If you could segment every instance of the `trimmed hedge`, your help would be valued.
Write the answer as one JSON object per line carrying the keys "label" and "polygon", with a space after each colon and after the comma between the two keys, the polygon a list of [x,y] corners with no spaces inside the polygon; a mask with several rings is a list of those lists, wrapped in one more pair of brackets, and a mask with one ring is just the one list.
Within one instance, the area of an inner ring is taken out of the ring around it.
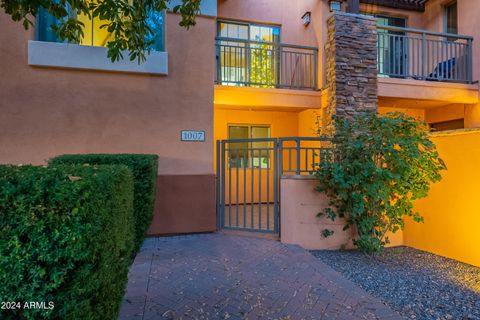
{"label": "trimmed hedge", "polygon": [[49,165],[68,164],[80,164],[103,165],[121,164],[126,166],[131,169],[134,179],[134,212],[135,234],[135,253],[139,249],[144,240],[145,234],[151,223],[154,207],[156,185],[158,165],[158,156],[146,154],[76,154],[71,155],[62,155],[54,158],[49,161]]}
{"label": "trimmed hedge", "polygon": [[[6,302],[21,302],[21,308],[14,310],[0,310],[0,319],[116,319],[124,291],[133,248],[133,175],[126,166],[74,166],[34,167],[0,166],[0,300]],[[24,309],[24,302],[45,302],[46,310]],[[48,309],[48,302],[54,302],[54,309]]]}

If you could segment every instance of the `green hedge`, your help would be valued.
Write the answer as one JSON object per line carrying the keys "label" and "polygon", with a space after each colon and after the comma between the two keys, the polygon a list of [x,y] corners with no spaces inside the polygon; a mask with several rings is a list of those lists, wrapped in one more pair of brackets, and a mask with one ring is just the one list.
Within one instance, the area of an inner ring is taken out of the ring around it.
{"label": "green hedge", "polygon": [[49,162],[50,165],[64,164],[81,164],[102,165],[123,164],[130,168],[134,177],[134,207],[135,229],[135,252],[138,250],[143,242],[145,234],[151,223],[153,213],[155,196],[158,162],[158,156],[145,154],[79,154],[77,155],[64,155],[53,158]]}
{"label": "green hedge", "polygon": [[[133,177],[127,166],[75,166],[33,167],[0,166],[0,300],[6,302],[21,302],[21,310],[0,310],[0,319],[116,319],[126,284],[128,269],[133,248]],[[23,302],[47,302],[54,302],[54,308],[45,310],[23,309]]]}

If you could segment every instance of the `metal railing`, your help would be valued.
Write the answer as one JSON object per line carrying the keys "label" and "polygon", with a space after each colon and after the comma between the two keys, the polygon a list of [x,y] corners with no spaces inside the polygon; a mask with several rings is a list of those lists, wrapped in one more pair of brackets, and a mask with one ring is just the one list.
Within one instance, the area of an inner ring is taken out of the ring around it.
{"label": "metal railing", "polygon": [[217,141],[216,149],[217,203],[217,228],[222,229],[232,229],[249,231],[279,233],[280,175],[312,175],[320,164],[326,161],[332,161],[334,153],[330,140],[325,137],[289,137],[287,138],[266,138],[222,140]]}
{"label": "metal railing", "polygon": [[379,26],[377,47],[378,57],[378,71],[379,75],[395,78],[407,78],[420,80],[439,81],[446,81],[462,83],[472,83],[472,45],[473,37],[454,34],[432,32],[418,29],[383,26]]}
{"label": "metal railing", "polygon": [[305,46],[290,45],[278,43],[254,41],[220,37],[216,39],[216,84],[236,86],[241,86],[267,88],[279,88],[309,90],[317,90],[318,86],[317,82],[318,62],[318,48]]}
{"label": "metal railing", "polygon": [[279,153],[280,175],[312,175],[321,163],[333,160],[334,150],[331,141],[328,137],[290,137],[286,138],[279,138]]}

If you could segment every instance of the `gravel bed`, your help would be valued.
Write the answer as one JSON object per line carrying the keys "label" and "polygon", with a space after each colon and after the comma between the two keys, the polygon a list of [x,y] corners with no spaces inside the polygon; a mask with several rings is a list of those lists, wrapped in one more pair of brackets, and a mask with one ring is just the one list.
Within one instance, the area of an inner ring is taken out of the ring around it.
{"label": "gravel bed", "polygon": [[357,251],[311,251],[314,255],[371,294],[381,299],[393,309],[398,312],[406,319],[439,320],[448,319],[461,320],[480,319],[480,268],[411,248],[401,247],[387,249],[375,259]]}

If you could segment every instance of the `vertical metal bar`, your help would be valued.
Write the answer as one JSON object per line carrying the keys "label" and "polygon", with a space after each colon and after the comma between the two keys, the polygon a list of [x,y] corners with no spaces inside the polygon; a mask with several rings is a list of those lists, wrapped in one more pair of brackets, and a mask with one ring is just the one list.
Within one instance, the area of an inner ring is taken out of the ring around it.
{"label": "vertical metal bar", "polygon": [[467,81],[467,62],[466,53],[466,49],[464,44],[460,44],[459,47],[460,52],[459,54],[462,58],[462,78],[466,83]]}
{"label": "vertical metal bar", "polygon": [[302,66],[303,66],[303,55],[299,53],[297,57],[298,57],[298,62],[299,62],[297,66],[299,67],[298,70],[300,72],[301,78],[300,87],[303,88],[305,87],[305,74],[304,74]]}
{"label": "vertical metal bar", "polygon": [[[232,64],[232,48],[230,45],[228,48],[228,69],[227,67],[228,73],[228,77],[229,81],[231,81],[232,75],[232,70],[231,66]],[[229,144],[229,148],[230,150],[230,146]]]}
{"label": "vertical metal bar", "polygon": [[221,164],[222,168],[221,171],[222,171],[221,175],[222,179],[221,184],[221,220],[222,228],[225,227],[225,212],[226,214],[225,205],[225,199],[226,187],[225,182],[226,184],[225,177],[225,173],[226,169],[225,168],[226,164],[225,153],[225,143],[223,140],[221,143]]}
{"label": "vertical metal bar", "polygon": [[269,57],[270,63],[270,74],[269,78],[272,86],[275,87],[276,87],[276,83],[275,66],[276,57],[275,59],[275,47],[273,46],[269,48],[270,55],[270,59]]}
{"label": "vertical metal bar", "polygon": [[[280,138],[279,143],[278,150],[280,159],[278,164],[280,167],[280,175],[282,175],[284,170],[283,165],[283,140],[281,139]],[[274,152],[276,152],[277,151],[277,147],[275,144]],[[274,160],[274,165],[276,165],[275,161],[275,157]],[[275,175],[274,174],[274,179],[276,179]]]}
{"label": "vertical metal bar", "polygon": [[234,54],[234,80],[236,83],[237,85],[240,81],[240,80],[238,76],[237,59],[237,46],[236,44],[233,48]]}
{"label": "vertical metal bar", "polygon": [[472,71],[473,67],[472,52],[472,40],[470,39],[467,40],[468,56],[468,74],[467,79],[468,83],[472,83]]}
{"label": "vertical metal bar", "polygon": [[311,168],[313,172],[315,168],[315,148],[312,148],[312,161]]}
{"label": "vertical metal bar", "polygon": [[[431,67],[430,62],[430,43],[432,42],[428,41],[427,40],[426,46],[427,44],[427,49],[426,47],[427,53],[427,63],[428,71]],[[429,75],[429,71],[428,72],[427,70],[426,75],[427,78]]]}
{"label": "vertical metal bar", "polygon": [[461,52],[461,45],[460,43],[456,43],[455,46],[455,54],[457,62],[456,73],[457,71],[456,76],[457,80],[462,81],[464,80],[463,72],[462,68],[463,64]]}
{"label": "vertical metal bar", "polygon": [[450,57],[449,60],[451,60],[450,76],[450,80],[453,80],[454,78],[454,69],[456,62],[457,64],[456,60],[454,65],[454,56],[453,52],[454,46],[454,42],[453,42],[449,44]]}
{"label": "vertical metal bar", "polygon": [[426,78],[426,70],[425,66],[426,60],[426,34],[424,33],[422,33],[422,70],[422,79],[425,80]]}
{"label": "vertical metal bar", "polygon": [[246,196],[247,190],[246,185],[247,187],[247,181],[246,170],[248,158],[248,148],[246,149],[244,149],[244,157],[242,161],[243,171],[244,190],[243,195],[244,195],[243,210],[243,227],[246,228],[246,216],[247,200]]}
{"label": "vertical metal bar", "polygon": [[278,78],[278,85],[281,87],[284,83],[284,74],[285,70],[284,61],[283,46],[279,45],[278,48],[279,59],[278,64],[278,71],[277,71],[279,75]]}
{"label": "vertical metal bar", "polygon": [[246,46],[247,58],[248,58],[247,67],[248,76],[247,80],[249,85],[251,84],[251,53],[252,53],[250,44],[248,42]]}
{"label": "vertical metal bar", "polygon": [[[274,232],[279,234],[279,198],[278,200],[279,194],[279,188],[280,182],[279,167],[280,165],[283,171],[283,162],[282,164],[283,159],[278,161],[279,152],[283,152],[283,143],[279,144],[278,140],[276,138],[273,143],[274,143],[274,159],[273,163],[274,169]],[[281,157],[283,158],[283,154]]]}
{"label": "vertical metal bar", "polygon": [[289,72],[290,80],[290,86],[294,87],[294,81],[295,81],[294,77],[293,68],[292,58],[292,54],[293,53],[289,52],[290,60],[289,58],[290,62],[290,68]]}
{"label": "vertical metal bar", "polygon": [[251,209],[251,224],[250,226],[253,230],[254,228],[254,211],[255,201],[254,194],[254,190],[255,182],[254,184],[255,179],[253,161],[254,155],[254,151],[251,147],[250,149],[251,156],[250,157],[249,163],[251,174]]}
{"label": "vertical metal bar", "polygon": [[258,219],[259,223],[258,227],[259,231],[261,228],[261,224],[262,208],[262,181],[261,183],[262,177],[261,158],[261,148],[259,148],[258,151],[258,159],[259,166],[258,164],[259,182],[258,180],[259,188],[259,205],[258,203],[259,215]]}
{"label": "vertical metal bar", "polygon": [[215,83],[218,84],[221,78],[220,76],[221,60],[221,55],[220,57],[221,51],[221,47],[218,40],[216,40],[216,48],[215,46],[216,54],[216,62],[215,60],[216,66]]}
{"label": "vertical metal bar", "polygon": [[266,222],[266,229],[270,231],[270,189],[269,191],[270,185],[270,167],[271,169],[270,162],[270,152],[271,142],[268,142],[268,149],[266,150],[267,154],[266,160],[267,162],[267,166],[266,171],[267,169],[266,178],[266,215],[267,213]]}
{"label": "vertical metal bar", "polygon": [[455,43],[455,47],[454,45],[455,50],[456,66],[455,73],[455,77],[458,81],[462,82],[465,79],[463,75],[463,63],[461,51],[461,43]]}
{"label": "vertical metal bar", "polygon": [[288,149],[288,154],[289,162],[288,171],[291,172],[292,170],[292,160],[291,153],[292,149],[290,147],[286,149]]}
{"label": "vertical metal bar", "polygon": [[235,176],[236,184],[236,227],[240,226],[239,225],[239,162],[238,164],[239,156],[239,148],[237,148],[236,151],[236,172]]}
{"label": "vertical metal bar", "polygon": [[308,154],[309,148],[305,148],[304,151],[305,149],[305,171],[308,172]]}
{"label": "vertical metal bar", "polygon": [[440,79],[443,79],[444,72],[445,72],[443,63],[444,59],[443,42],[444,41],[439,41],[438,44],[439,48],[438,46],[439,59],[438,59],[441,66]]}
{"label": "vertical metal bar", "polygon": [[300,175],[300,140],[299,138],[295,138],[296,144],[296,174],[299,175]]}
{"label": "vertical metal bar", "polygon": [[228,144],[227,153],[228,164],[229,178],[228,186],[229,190],[229,206],[228,204],[229,210],[229,219],[228,224],[230,228],[232,225],[231,221],[231,217],[232,197],[232,178],[231,169],[232,165],[231,152],[231,145],[230,143]]}
{"label": "vertical metal bar", "polygon": [[402,41],[402,45],[401,60],[402,63],[401,64],[403,68],[403,77],[406,78],[407,78],[408,74],[409,64],[407,48],[408,48],[408,37],[404,36],[401,37]]}
{"label": "vertical metal bar", "polygon": [[463,57],[464,79],[467,83],[468,81],[468,44],[464,44],[463,47],[463,53],[464,59]]}
{"label": "vertical metal bar", "polygon": [[221,147],[220,140],[217,140],[216,143],[216,223],[217,229],[218,231],[221,227],[221,215],[220,217],[221,211],[221,200],[220,196],[221,178],[222,180],[221,173],[221,167],[220,169],[221,162],[220,160],[221,156],[220,151],[221,153]]}

